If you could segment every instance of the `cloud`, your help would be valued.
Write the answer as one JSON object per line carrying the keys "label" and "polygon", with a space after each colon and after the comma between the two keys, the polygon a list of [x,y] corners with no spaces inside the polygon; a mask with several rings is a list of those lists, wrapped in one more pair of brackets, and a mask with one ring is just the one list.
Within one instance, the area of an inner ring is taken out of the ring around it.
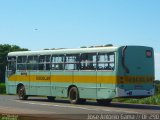
{"label": "cloud", "polygon": [[155,53],[155,78],[156,80],[160,80],[160,53]]}

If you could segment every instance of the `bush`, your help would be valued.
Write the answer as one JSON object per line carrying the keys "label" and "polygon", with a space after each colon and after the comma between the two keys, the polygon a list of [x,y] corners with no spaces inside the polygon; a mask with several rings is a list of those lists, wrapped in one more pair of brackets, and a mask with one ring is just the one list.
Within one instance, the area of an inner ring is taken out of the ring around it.
{"label": "bush", "polygon": [[155,86],[155,90],[156,94],[160,94],[160,84],[156,84]]}
{"label": "bush", "polygon": [[6,88],[4,83],[0,83],[0,94],[5,94],[6,92]]}

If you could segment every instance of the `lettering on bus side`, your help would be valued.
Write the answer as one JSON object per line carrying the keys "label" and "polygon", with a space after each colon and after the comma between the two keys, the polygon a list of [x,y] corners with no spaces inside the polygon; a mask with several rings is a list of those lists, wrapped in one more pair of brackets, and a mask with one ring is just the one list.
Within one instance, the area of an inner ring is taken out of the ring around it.
{"label": "lettering on bus side", "polygon": [[137,83],[138,81],[140,83],[153,82],[154,78],[152,77],[131,77],[130,79],[129,77],[129,82]]}
{"label": "lettering on bus side", "polygon": [[36,80],[51,80],[51,77],[49,76],[36,76]]}

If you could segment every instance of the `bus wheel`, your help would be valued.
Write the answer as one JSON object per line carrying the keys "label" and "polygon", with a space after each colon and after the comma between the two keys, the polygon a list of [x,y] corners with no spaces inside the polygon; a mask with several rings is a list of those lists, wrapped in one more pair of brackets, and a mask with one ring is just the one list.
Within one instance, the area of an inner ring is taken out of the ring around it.
{"label": "bus wheel", "polygon": [[49,96],[47,96],[49,102],[50,101],[55,101],[55,97]]}
{"label": "bus wheel", "polygon": [[109,105],[111,103],[112,99],[97,99],[97,103],[100,105]]}
{"label": "bus wheel", "polygon": [[25,100],[29,97],[26,95],[25,87],[24,86],[20,86],[18,90],[18,96],[20,100]]}
{"label": "bus wheel", "polygon": [[78,104],[80,99],[79,98],[79,93],[77,88],[76,87],[72,87],[69,91],[69,99],[71,104]]}

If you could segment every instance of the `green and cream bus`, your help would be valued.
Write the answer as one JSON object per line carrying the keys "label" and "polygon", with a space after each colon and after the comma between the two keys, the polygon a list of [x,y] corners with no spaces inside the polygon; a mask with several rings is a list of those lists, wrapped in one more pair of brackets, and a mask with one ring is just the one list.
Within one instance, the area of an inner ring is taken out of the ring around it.
{"label": "green and cream bus", "polygon": [[125,97],[132,98],[134,97],[139,98],[146,97],[154,95],[154,53],[153,48],[145,46],[121,46],[117,47],[111,46],[98,46],[100,47],[95,47],[72,49],[56,49],[52,50],[32,51],[12,52],[8,53],[8,64],[6,72],[6,89],[8,94],[18,94],[20,100],[24,100],[28,98],[28,96],[47,96],[49,100],[53,100],[57,97],[68,97],[71,103],[75,104],[78,103],[84,103],[88,99],[96,99],[99,104],[106,104],[110,103],[113,98]]}

